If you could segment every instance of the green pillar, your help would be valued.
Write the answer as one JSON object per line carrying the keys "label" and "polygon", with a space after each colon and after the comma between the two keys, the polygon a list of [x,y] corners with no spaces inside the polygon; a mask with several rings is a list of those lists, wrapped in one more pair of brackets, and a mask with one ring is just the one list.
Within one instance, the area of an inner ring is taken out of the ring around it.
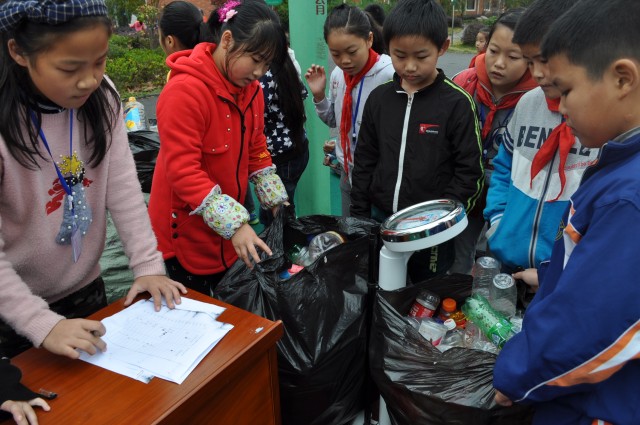
{"label": "green pillar", "polygon": [[[327,214],[340,215],[339,187],[336,198],[337,177],[331,176],[329,167],[321,165],[324,157],[322,148],[324,141],[330,137],[329,128],[318,118],[314,107],[311,92],[305,102],[305,108],[307,117],[306,128],[309,141],[310,157],[309,163],[296,189],[296,203],[297,215],[302,216],[317,214]],[[292,48],[304,74],[311,64],[318,64],[327,67],[328,51],[323,35],[323,27],[328,11],[327,0],[288,0],[289,14],[290,38]]]}

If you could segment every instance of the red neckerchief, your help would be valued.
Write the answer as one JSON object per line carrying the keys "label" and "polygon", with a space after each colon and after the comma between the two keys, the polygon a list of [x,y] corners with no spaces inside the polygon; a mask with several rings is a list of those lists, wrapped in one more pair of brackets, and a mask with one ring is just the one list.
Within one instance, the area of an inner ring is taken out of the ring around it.
{"label": "red neckerchief", "polygon": [[[551,202],[558,200],[562,193],[566,182],[565,169],[566,160],[569,152],[575,141],[575,137],[570,129],[566,124],[564,119],[559,125],[555,127],[536,154],[531,165],[531,174],[530,187],[532,187],[533,180],[545,165],[554,157],[556,150],[559,150],[559,156],[560,160],[558,169],[561,186],[560,192]],[[553,99],[545,98],[550,111],[555,112],[559,112],[559,99]]]}
{"label": "red neckerchief", "polygon": [[357,75],[353,76],[343,73],[346,85],[346,89],[341,114],[340,135],[341,141],[341,145],[344,155],[344,169],[347,175],[349,174],[349,164],[352,160],[351,145],[351,138],[350,133],[352,122],[352,110],[353,106],[352,91],[378,60],[380,55],[373,50],[369,48],[369,56],[366,63],[362,69]]}
{"label": "red neckerchief", "polygon": [[494,104],[493,96],[491,92],[493,89],[486,69],[485,54],[481,54],[477,56],[475,64],[478,80],[478,85],[475,91],[476,97],[480,103],[489,108],[489,112],[486,117],[482,130],[482,139],[485,140],[491,132],[492,125],[495,115],[498,110],[514,108],[519,100],[525,92],[537,87],[537,83],[532,78],[528,69],[518,83],[511,91],[500,98],[498,104]]}

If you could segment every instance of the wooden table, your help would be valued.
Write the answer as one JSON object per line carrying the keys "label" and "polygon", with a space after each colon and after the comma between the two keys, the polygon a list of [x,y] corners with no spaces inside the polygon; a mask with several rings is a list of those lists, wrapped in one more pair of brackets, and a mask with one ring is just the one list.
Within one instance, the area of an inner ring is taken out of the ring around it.
{"label": "wooden table", "polygon": [[[43,349],[31,349],[13,358],[11,362],[22,369],[24,384],[36,391],[41,388],[58,393],[58,397],[50,402],[51,412],[37,411],[40,425],[83,424],[135,425],[156,424],[279,425],[281,421],[276,350],[275,345],[283,333],[282,321],[273,322],[190,290],[187,297],[227,307],[226,311],[219,316],[220,321],[233,324],[234,328],[216,345],[181,385],[157,378],[146,384],[87,363],[52,354]],[[111,315],[123,309],[123,299],[90,316],[98,320]],[[11,420],[0,424],[14,424]]]}

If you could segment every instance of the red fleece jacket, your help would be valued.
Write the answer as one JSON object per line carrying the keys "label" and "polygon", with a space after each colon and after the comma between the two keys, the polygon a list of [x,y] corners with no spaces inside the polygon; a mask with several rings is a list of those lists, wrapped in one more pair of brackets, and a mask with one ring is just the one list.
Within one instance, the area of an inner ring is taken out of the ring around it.
{"label": "red fleece jacket", "polygon": [[202,43],[193,49],[175,53],[168,57],[167,63],[171,69],[170,79],[160,95],[157,106],[157,114],[161,145],[155,169],[149,206],[149,213],[164,259],[176,257],[188,272],[200,275],[219,273],[230,267],[237,257],[231,242],[224,239],[210,229],[199,215],[190,215],[211,192],[216,185],[226,194],[243,203],[247,191],[249,174],[272,165],[271,157],[267,149],[264,133],[264,101],[259,83],[255,81],[242,89],[233,85],[220,73],[213,60],[214,44]]}

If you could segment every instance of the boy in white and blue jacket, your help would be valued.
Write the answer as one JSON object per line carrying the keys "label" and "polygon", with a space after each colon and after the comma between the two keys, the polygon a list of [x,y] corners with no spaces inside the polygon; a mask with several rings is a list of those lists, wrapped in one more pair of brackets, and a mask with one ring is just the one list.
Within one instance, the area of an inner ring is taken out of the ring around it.
{"label": "boy in white and blue jacket", "polygon": [[541,262],[550,258],[554,240],[560,236],[561,219],[572,195],[578,187],[583,173],[597,158],[599,150],[585,148],[570,132],[565,131],[566,144],[564,148],[546,147],[553,150],[542,161],[540,152],[549,137],[564,121],[557,108],[561,93],[551,85],[546,68],[546,62],[540,53],[540,43],[550,25],[578,0],[540,0],[533,3],[523,14],[514,32],[513,41],[519,45],[528,64],[532,76],[540,86],[525,94],[518,103],[508,125],[504,140],[493,162],[494,166],[484,216],[491,226],[486,234],[491,253],[502,262],[506,271],[514,271],[519,268],[537,268]]}
{"label": "boy in white and blue jacket", "polygon": [[585,147],[602,149],[598,161],[584,173],[581,184],[570,200],[570,207],[564,216],[565,228],[553,248],[550,262],[539,269],[540,287],[526,312],[521,332],[507,342],[497,359],[494,370],[494,384],[497,404],[507,406],[514,402],[535,404],[534,424],[575,425],[609,424],[624,425],[640,425],[640,284],[638,276],[637,249],[640,238],[640,87],[640,29],[636,22],[640,12],[640,3],[636,0],[583,0],[552,24],[542,44],[542,54],[548,61],[550,80],[561,93],[560,112],[566,116],[566,123]]}

